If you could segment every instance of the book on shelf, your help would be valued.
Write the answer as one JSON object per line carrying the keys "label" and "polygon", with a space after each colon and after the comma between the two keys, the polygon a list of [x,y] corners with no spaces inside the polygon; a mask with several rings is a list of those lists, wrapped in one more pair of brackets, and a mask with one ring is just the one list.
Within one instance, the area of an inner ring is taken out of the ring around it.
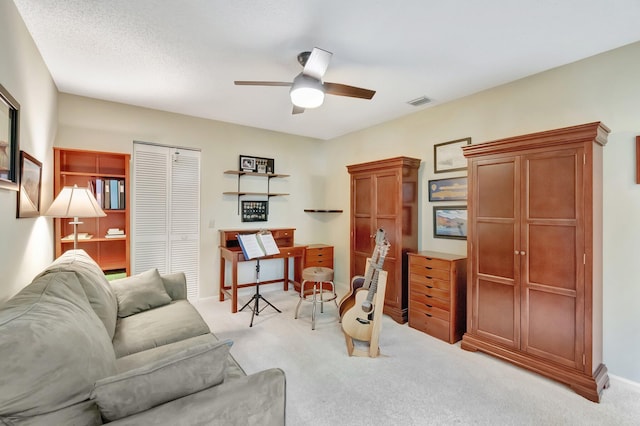
{"label": "book on shelf", "polygon": [[95,183],[95,189],[91,181],[89,186],[92,191],[95,194],[96,200],[101,207],[106,210],[118,210],[125,209],[125,179],[110,179],[96,178]]}
{"label": "book on shelf", "polygon": [[[93,236],[92,234],[84,233],[78,233],[78,239],[79,241],[84,240],[88,240],[92,238]],[[74,241],[74,234],[70,234],[60,239],[63,241]]]}
{"label": "book on shelf", "polygon": [[124,238],[127,236],[124,234],[107,234],[106,233],[105,238],[110,239]]}
{"label": "book on shelf", "polygon": [[280,253],[279,249],[270,231],[265,233],[261,232],[260,233],[250,234],[238,234],[238,241],[246,259],[251,259],[263,257]]}

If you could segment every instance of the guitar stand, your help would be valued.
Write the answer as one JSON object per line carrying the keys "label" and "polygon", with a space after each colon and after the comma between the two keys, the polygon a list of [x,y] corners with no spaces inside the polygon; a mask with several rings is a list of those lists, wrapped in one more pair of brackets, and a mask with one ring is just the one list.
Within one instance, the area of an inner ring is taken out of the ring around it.
{"label": "guitar stand", "polygon": [[374,297],[376,309],[373,314],[373,318],[369,320],[373,321],[373,328],[370,341],[358,341],[368,347],[368,350],[356,348],[356,345],[353,338],[343,331],[348,355],[350,356],[369,357],[374,358],[380,355],[379,341],[380,335],[383,310],[385,293],[386,292],[387,272],[385,271],[380,271],[379,279],[376,293]]}
{"label": "guitar stand", "polygon": [[[259,277],[260,265],[259,259],[256,259],[256,292],[249,301],[242,306],[241,311],[248,306],[253,302],[253,306],[251,307],[252,313],[250,325],[251,328],[253,324],[254,316],[259,315],[259,313],[269,306],[271,307],[279,313],[281,313],[281,311],[262,296],[259,291],[260,283]],[[268,305],[262,307],[260,310],[259,305],[259,301],[262,300]]]}

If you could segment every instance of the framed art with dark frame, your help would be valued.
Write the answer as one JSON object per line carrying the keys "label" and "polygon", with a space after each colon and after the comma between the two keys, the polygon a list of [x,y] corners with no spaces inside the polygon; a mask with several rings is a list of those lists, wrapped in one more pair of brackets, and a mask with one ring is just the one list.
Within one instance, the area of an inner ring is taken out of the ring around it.
{"label": "framed art with dark frame", "polygon": [[242,222],[252,222],[267,221],[268,213],[268,201],[242,201],[241,206],[241,218]]}
{"label": "framed art with dark frame", "polygon": [[461,147],[471,144],[471,139],[469,136],[468,138],[460,139],[434,145],[434,173],[440,173],[464,170],[467,168],[467,162],[464,156]]}
{"label": "framed art with dark frame", "polygon": [[467,177],[448,178],[446,179],[430,180],[428,182],[429,193],[428,197],[430,202],[439,201],[467,201]]}
{"label": "framed art with dark frame", "polygon": [[42,168],[42,163],[24,151],[20,151],[20,176],[16,218],[27,218],[38,217],[40,214],[41,188]]}
{"label": "framed art with dark frame", "polygon": [[244,155],[240,155],[239,160],[239,170],[246,172],[253,172],[257,173],[270,174],[275,173],[274,163],[274,159],[268,158],[256,157]]}
{"label": "framed art with dark frame", "polygon": [[465,239],[467,238],[467,206],[433,206],[433,220],[434,238]]}
{"label": "framed art with dark frame", "polygon": [[3,188],[18,191],[19,152],[19,115],[20,105],[2,85],[0,85],[0,188]]}

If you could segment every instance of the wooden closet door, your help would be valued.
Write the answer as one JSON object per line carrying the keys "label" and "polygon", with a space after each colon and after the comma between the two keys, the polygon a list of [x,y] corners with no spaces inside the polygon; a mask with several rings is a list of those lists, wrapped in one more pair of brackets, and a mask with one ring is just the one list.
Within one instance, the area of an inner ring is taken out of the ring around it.
{"label": "wooden closet door", "polygon": [[363,275],[366,268],[366,259],[371,256],[375,242],[372,238],[372,230],[374,226],[374,212],[373,210],[375,197],[374,190],[374,176],[370,174],[353,175],[352,182],[352,230],[353,234],[351,240],[351,277],[358,275]]}
{"label": "wooden closet door", "polygon": [[583,149],[569,149],[526,155],[523,159],[523,204],[521,221],[523,227],[521,256],[522,278],[522,350],[534,355],[545,358],[570,367],[582,369],[584,338],[584,236],[582,230],[584,226],[584,212],[582,195],[583,181]]}
{"label": "wooden closet door", "polygon": [[469,234],[472,250],[471,256],[472,280],[470,290],[470,301],[472,305],[470,325],[472,332],[482,337],[513,348],[518,348],[520,344],[520,331],[519,241],[520,237],[519,216],[519,158],[515,156],[475,161],[471,170],[471,186],[470,199],[475,221],[470,222]]}

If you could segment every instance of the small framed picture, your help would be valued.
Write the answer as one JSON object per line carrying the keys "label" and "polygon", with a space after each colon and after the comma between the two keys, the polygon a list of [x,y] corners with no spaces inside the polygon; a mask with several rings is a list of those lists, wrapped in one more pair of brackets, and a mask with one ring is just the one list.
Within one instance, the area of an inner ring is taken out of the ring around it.
{"label": "small framed picture", "polygon": [[434,172],[439,173],[464,170],[467,170],[467,161],[463,154],[462,147],[471,144],[471,137],[467,138],[461,139],[434,145]]}
{"label": "small framed picture", "polygon": [[42,163],[37,160],[30,155],[23,151],[20,151],[20,175],[16,218],[25,218],[38,217],[40,213],[41,187],[42,167]]}
{"label": "small framed picture", "polygon": [[244,156],[240,156],[240,169],[241,171],[250,172],[256,172],[256,160],[254,157]]}
{"label": "small framed picture", "polygon": [[241,208],[241,218],[242,222],[252,222],[267,221],[268,213],[268,201],[242,201]]}
{"label": "small framed picture", "polygon": [[467,197],[467,177],[459,177],[455,178],[432,180],[428,180],[429,194],[429,202],[440,201],[466,201]]}
{"label": "small framed picture", "polygon": [[467,238],[467,206],[434,206],[433,211],[433,220],[434,238],[465,239]]}
{"label": "small framed picture", "polygon": [[18,182],[19,178],[18,174],[20,157],[19,152],[19,121],[20,105],[2,85],[0,85],[0,188],[8,189],[18,191],[19,187]]}

